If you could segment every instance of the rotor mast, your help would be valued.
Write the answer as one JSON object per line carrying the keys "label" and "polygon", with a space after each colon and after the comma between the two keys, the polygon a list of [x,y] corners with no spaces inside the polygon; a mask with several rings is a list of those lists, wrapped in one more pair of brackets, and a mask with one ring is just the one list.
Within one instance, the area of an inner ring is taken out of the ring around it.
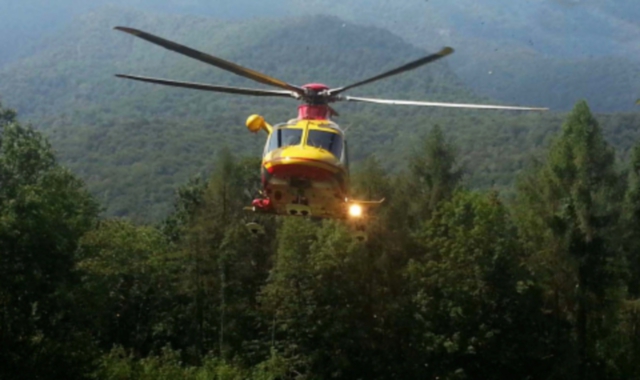
{"label": "rotor mast", "polygon": [[303,100],[304,103],[298,106],[298,118],[302,120],[328,120],[332,115],[336,114],[328,104],[326,97],[319,95],[329,90],[329,87],[320,83],[311,83],[302,86],[306,93],[306,95]]}

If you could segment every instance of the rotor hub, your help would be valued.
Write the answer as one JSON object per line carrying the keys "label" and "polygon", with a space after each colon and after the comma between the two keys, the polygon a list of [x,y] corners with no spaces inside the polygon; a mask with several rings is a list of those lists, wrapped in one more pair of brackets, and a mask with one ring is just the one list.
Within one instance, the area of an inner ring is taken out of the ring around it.
{"label": "rotor hub", "polygon": [[326,85],[319,83],[309,83],[311,84],[306,84],[302,86],[302,88],[311,90],[315,91],[319,93],[326,90],[329,90],[329,87]]}
{"label": "rotor hub", "polygon": [[323,84],[319,83],[312,83],[301,86],[304,91],[302,98],[305,103],[312,106],[319,106],[328,104],[329,100],[327,96],[327,92],[329,91],[329,87]]}

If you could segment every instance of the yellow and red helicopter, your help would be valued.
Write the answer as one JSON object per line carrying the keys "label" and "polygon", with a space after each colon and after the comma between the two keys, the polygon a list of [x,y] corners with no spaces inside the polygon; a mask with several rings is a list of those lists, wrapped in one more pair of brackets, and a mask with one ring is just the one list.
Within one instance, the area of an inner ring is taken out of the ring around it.
{"label": "yellow and red helicopter", "polygon": [[115,27],[116,30],[122,31],[157,45],[260,83],[278,88],[278,90],[254,89],[177,81],[146,77],[118,74],[117,77],[177,87],[242,95],[292,98],[300,101],[297,118],[281,124],[269,125],[260,115],[253,115],[248,118],[246,126],[253,134],[263,130],[268,136],[264,150],[261,168],[262,188],[260,196],[253,201],[249,210],[260,213],[296,216],[309,216],[325,218],[362,220],[370,208],[384,201],[360,201],[351,199],[349,191],[349,163],[344,131],[330,117],[338,115],[329,104],[342,101],[396,105],[485,109],[542,111],[547,108],[518,107],[497,105],[467,104],[397,100],[356,97],[343,95],[348,90],[408,71],[438,60],[453,53],[453,49],[449,47],[373,77],[345,86],[332,88],[318,82],[299,86],[290,84],[264,74],[142,31],[126,27]]}

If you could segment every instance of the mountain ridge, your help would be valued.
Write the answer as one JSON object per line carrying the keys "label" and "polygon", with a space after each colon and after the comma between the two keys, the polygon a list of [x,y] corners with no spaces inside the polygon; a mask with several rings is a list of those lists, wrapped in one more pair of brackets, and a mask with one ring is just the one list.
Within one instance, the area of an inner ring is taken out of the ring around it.
{"label": "mountain ridge", "polygon": [[[64,109],[78,109],[132,96],[144,96],[148,91],[203,97],[203,93],[192,92],[188,95],[184,90],[161,88],[146,84],[127,82],[112,77],[117,73],[124,73],[221,84],[261,87],[250,81],[160,48],[111,29],[114,25],[124,24],[148,31],[224,58],[297,84],[322,81],[335,86],[355,81],[407,62],[427,53],[409,45],[387,31],[371,27],[344,26],[338,18],[327,16],[305,17],[283,20],[276,24],[269,20],[235,23],[184,16],[167,16],[124,11],[112,8],[104,12],[85,15],[79,25],[67,28],[59,34],[48,38],[36,54],[0,68],[0,93],[12,94],[8,103],[26,117],[50,116]],[[438,94],[460,95],[468,100],[474,98],[448,68],[446,62],[437,62],[432,65],[367,88],[364,94],[374,95],[384,91],[386,96],[413,95],[425,97],[426,92],[432,92],[435,100],[446,100]],[[210,98],[222,101],[224,95],[209,94]],[[314,30],[329,26],[322,34]],[[434,92],[428,87],[435,83]]]}
{"label": "mountain ridge", "polygon": [[[20,47],[30,45],[38,33],[50,33],[74,17],[107,4],[126,5],[132,9],[213,17],[218,20],[251,20],[268,17],[273,19],[322,13],[338,17],[348,24],[369,25],[386,29],[421,48],[433,51],[444,45],[452,45],[458,53],[448,59],[448,63],[466,85],[477,93],[503,101],[530,104],[538,103],[539,97],[528,95],[544,92],[555,92],[556,83],[564,82],[563,97],[554,96],[543,105],[559,110],[569,110],[576,99],[586,97],[597,112],[634,111],[635,96],[640,92],[640,82],[636,79],[640,74],[640,6],[632,0],[584,0],[578,1],[542,0],[538,1],[516,0],[509,2],[490,0],[480,3],[470,0],[452,2],[441,0],[421,2],[405,0],[387,1],[352,0],[340,3],[323,0],[269,0],[249,5],[246,0],[232,3],[204,0],[155,2],[148,0],[101,0],[89,3],[73,0],[59,0],[55,6],[41,0],[31,0],[24,3],[0,4],[0,66],[25,54],[24,48],[19,55],[9,45]],[[613,82],[622,86],[608,86],[605,92],[588,82],[592,77],[611,77]],[[575,67],[599,68],[586,70],[590,75],[566,75]],[[609,69],[600,64],[603,59],[608,60]],[[2,14],[13,16],[3,18]]]}

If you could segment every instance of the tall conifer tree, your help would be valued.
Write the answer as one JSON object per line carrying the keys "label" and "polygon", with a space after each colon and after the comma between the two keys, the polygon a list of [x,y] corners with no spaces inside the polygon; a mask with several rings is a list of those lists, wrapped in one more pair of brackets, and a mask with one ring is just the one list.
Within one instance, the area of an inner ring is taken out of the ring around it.
{"label": "tall conifer tree", "polygon": [[625,212],[626,222],[626,231],[628,247],[628,259],[630,272],[629,291],[631,297],[640,298],[640,143],[634,147],[631,157],[630,164],[630,170],[629,187],[627,192]]}
{"label": "tall conifer tree", "polygon": [[550,291],[549,296],[555,306],[553,311],[557,318],[569,321],[573,327],[576,347],[575,374],[579,379],[602,378],[608,371],[606,354],[597,348],[607,339],[618,303],[621,299],[622,259],[617,242],[611,239],[617,231],[621,200],[620,177],[616,171],[614,151],[604,139],[597,121],[592,115],[586,102],[582,101],[577,103],[565,122],[560,135],[551,145],[546,161],[519,183],[519,219],[522,235],[530,251],[532,260],[538,273],[544,273],[544,278]]}
{"label": "tall conifer tree", "polygon": [[[440,202],[451,198],[456,188],[460,186],[463,172],[457,163],[456,154],[456,148],[451,142],[447,141],[440,127],[435,125],[421,143],[418,149],[409,158],[409,171],[398,177],[394,184],[391,196],[393,201],[389,206],[388,215],[389,223],[396,234],[396,240],[406,242],[410,240],[409,236],[414,232],[425,222],[430,219],[434,211]],[[414,249],[410,244],[403,248],[405,252],[404,256],[411,256]]]}

